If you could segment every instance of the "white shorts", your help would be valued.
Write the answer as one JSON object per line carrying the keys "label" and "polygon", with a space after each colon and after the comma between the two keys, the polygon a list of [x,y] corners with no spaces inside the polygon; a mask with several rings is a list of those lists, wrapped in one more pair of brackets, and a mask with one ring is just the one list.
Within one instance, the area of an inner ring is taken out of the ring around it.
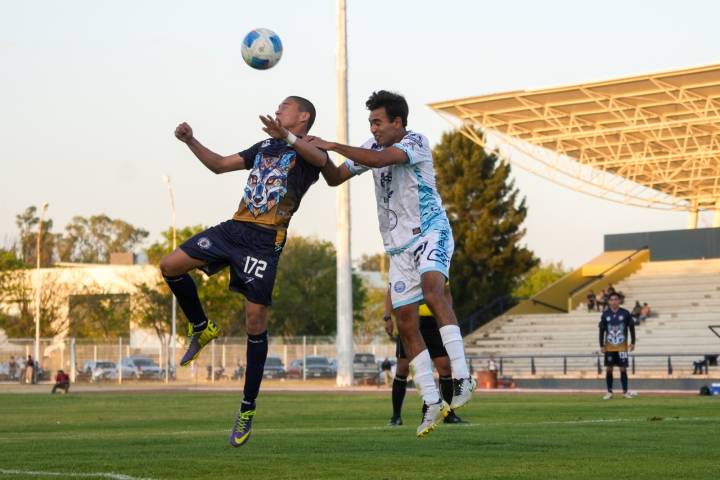
{"label": "white shorts", "polygon": [[421,302],[424,298],[422,290],[421,279],[422,274],[429,271],[438,271],[448,278],[451,259],[454,249],[454,241],[450,229],[429,230],[404,251],[390,256],[390,263],[389,274],[391,298],[393,309],[416,302]]}

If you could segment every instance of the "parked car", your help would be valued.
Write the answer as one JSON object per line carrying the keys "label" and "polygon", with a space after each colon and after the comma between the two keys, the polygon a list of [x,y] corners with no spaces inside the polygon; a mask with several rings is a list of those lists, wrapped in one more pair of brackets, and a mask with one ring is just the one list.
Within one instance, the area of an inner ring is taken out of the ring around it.
{"label": "parked car", "polygon": [[[306,368],[306,378],[334,378],[336,374],[327,358],[323,356],[306,356],[307,363]],[[291,362],[287,372],[287,378],[303,379],[303,359],[298,359]]]}
{"label": "parked car", "polygon": [[[150,358],[141,356],[125,357],[122,362],[123,367],[128,367],[135,369],[136,378],[140,379],[159,380],[164,379],[164,371]],[[125,370],[123,368],[123,378],[125,378],[124,374]]]}
{"label": "parked car", "polygon": [[355,380],[364,380],[369,379],[376,382],[379,377],[379,371],[374,354],[368,353],[355,353],[353,361],[353,376]]}
{"label": "parked car", "polygon": [[[118,370],[115,362],[107,361],[99,361],[94,362],[94,366],[91,371],[89,381],[94,382],[113,381],[118,379]],[[135,370],[124,366],[122,374],[124,379],[129,379],[135,377]]]}
{"label": "parked car", "polygon": [[286,373],[284,365],[279,357],[273,356],[269,356],[266,360],[263,373],[263,378],[271,379],[280,378],[286,378]]}

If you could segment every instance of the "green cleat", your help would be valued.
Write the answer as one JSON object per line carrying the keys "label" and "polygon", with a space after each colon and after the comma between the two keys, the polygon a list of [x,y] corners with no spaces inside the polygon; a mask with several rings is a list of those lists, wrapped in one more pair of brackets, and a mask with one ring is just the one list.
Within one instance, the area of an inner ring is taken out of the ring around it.
{"label": "green cleat", "polygon": [[201,331],[190,334],[190,342],[188,348],[180,362],[180,366],[187,366],[198,357],[202,349],[209,343],[220,336],[221,330],[215,323],[209,320],[207,326]]}

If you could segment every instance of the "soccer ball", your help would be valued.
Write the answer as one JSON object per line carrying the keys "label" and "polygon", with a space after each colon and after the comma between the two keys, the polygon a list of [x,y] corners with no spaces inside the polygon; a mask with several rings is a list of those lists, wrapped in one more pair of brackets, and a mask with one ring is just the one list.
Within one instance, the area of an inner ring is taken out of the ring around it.
{"label": "soccer ball", "polygon": [[245,62],[252,68],[261,70],[268,69],[277,64],[281,57],[283,52],[283,47],[279,36],[269,29],[259,28],[251,31],[246,35],[242,43],[242,56]]}

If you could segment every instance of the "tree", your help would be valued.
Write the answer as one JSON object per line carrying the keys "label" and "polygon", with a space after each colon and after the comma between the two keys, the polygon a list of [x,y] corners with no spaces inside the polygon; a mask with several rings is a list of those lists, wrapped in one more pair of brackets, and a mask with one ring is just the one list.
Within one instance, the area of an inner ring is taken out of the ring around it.
{"label": "tree", "polygon": [[[158,282],[154,285],[149,285],[146,283],[142,282],[135,285],[136,291],[131,297],[131,317],[135,324],[142,328],[147,328],[153,330],[162,344],[164,344],[166,339],[170,336],[171,330],[172,311],[171,309],[172,295],[165,282]],[[184,331],[178,327],[178,332],[181,336]]]}
{"label": "tree", "polygon": [[128,336],[130,332],[131,300],[130,294],[124,293],[118,294],[105,291],[98,285],[84,286],[82,293],[71,295],[69,299],[69,315],[70,320],[69,329],[70,336],[106,341],[113,340],[121,336]]}
{"label": "tree", "polygon": [[[18,257],[14,249],[4,249],[0,248],[0,276],[4,271],[19,269],[24,267],[22,260]],[[0,282],[0,289],[2,285]]]}
{"label": "tree", "polygon": [[86,218],[76,215],[66,227],[64,235],[56,239],[58,246],[58,257],[63,261],[86,263],[103,263],[108,262],[111,253],[132,251],[140,245],[147,237],[149,233],[143,229],[137,228],[123,220],[113,219],[106,215],[102,214]]}
{"label": "tree", "polygon": [[359,266],[360,270],[367,271],[373,271],[386,272],[389,265],[389,261],[386,253],[377,253],[372,255],[363,254],[361,257]]}
{"label": "tree", "polygon": [[517,298],[528,298],[532,297],[564,276],[569,273],[563,266],[562,262],[553,263],[553,262],[537,264],[523,276],[521,282],[513,292],[513,296]]}
{"label": "tree", "polygon": [[362,314],[360,319],[355,321],[354,328],[355,334],[361,343],[369,343],[378,336],[386,336],[384,331],[385,325],[383,318],[384,314],[387,289],[372,288],[367,290],[367,295]]}
{"label": "tree", "polygon": [[[337,304],[336,285],[336,253],[333,245],[329,242],[303,237],[292,237],[287,241],[280,263],[276,280],[274,300],[270,323],[270,331],[286,336],[301,335],[333,335],[336,331],[336,308]],[[361,321],[366,292],[359,277],[354,274],[352,279],[353,299],[353,317],[355,322]]]}
{"label": "tree", "polygon": [[[0,270],[0,326],[8,337],[32,337],[35,333],[35,305],[36,291],[33,279],[33,272],[19,269]],[[62,320],[62,313],[66,300],[63,290],[54,273],[43,275],[40,293],[40,336],[45,337],[52,337],[66,331],[68,324]]]}
{"label": "tree", "polygon": [[[38,209],[34,206],[29,206],[25,211],[20,214],[16,215],[16,224],[20,231],[20,258],[26,266],[35,266],[37,261],[37,237],[40,218],[36,214]],[[56,237],[51,232],[53,227],[53,223],[52,219],[43,220],[41,240],[41,266],[46,267],[52,264],[53,253],[55,249],[55,241]]]}
{"label": "tree", "polygon": [[444,133],[440,143],[433,149],[438,189],[443,199],[454,234],[455,248],[451,269],[451,283],[455,308],[460,317],[464,317],[493,299],[510,294],[518,284],[522,276],[538,262],[532,251],[519,244],[526,233],[521,226],[527,214],[527,207],[510,177],[511,169],[509,164],[499,159],[496,152],[488,154],[484,149],[458,132]]}
{"label": "tree", "polygon": [[[172,229],[169,229],[161,232],[161,240],[152,244],[145,250],[148,257],[148,261],[152,264],[158,265],[162,257],[172,252]],[[206,227],[199,225],[193,225],[180,228],[176,230],[176,240],[178,246],[196,234],[206,229]]]}

